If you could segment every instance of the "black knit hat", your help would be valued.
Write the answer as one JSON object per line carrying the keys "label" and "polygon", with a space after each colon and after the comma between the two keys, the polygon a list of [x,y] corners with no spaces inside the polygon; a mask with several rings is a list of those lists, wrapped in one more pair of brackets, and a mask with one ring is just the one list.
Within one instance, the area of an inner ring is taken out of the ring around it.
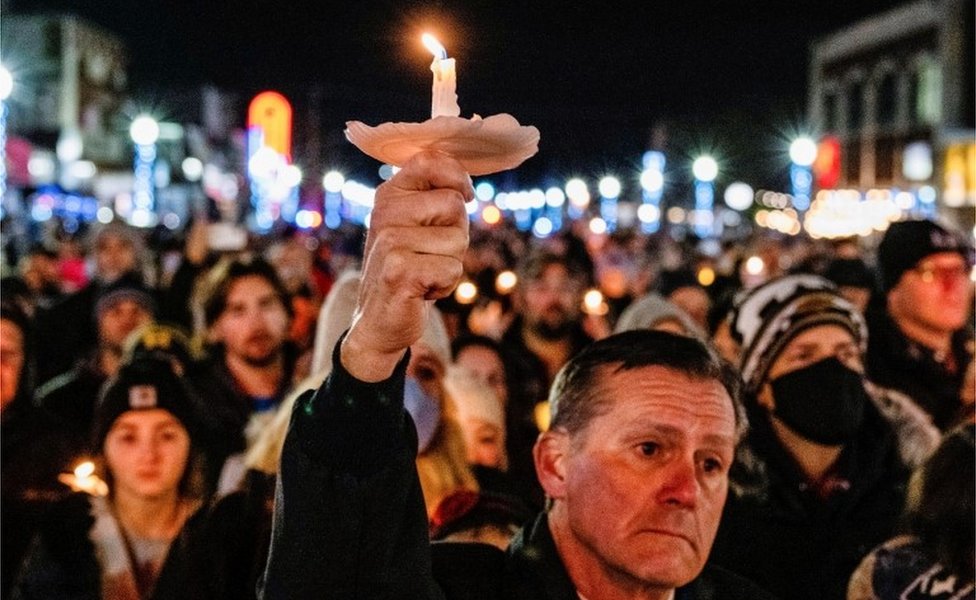
{"label": "black knit hat", "polygon": [[850,287],[870,289],[875,289],[875,275],[863,260],[856,258],[836,258],[829,263],[824,272],[824,277],[840,287]]}
{"label": "black knit hat", "polygon": [[878,263],[883,291],[886,293],[896,286],[904,273],[917,265],[921,260],[930,255],[945,252],[951,252],[961,254],[968,264],[972,264],[973,247],[959,235],[930,220],[899,221],[891,224],[885,234],[878,248]]}
{"label": "black knit hat", "polygon": [[123,366],[115,377],[108,381],[103,388],[95,414],[93,430],[94,448],[99,452],[103,446],[105,439],[114,422],[124,413],[135,410],[164,409],[178,419],[188,432],[192,441],[198,429],[198,415],[193,394],[182,379],[173,370],[170,362],[154,358],[142,358]]}
{"label": "black knit hat", "polygon": [[146,286],[134,275],[128,274],[108,285],[99,295],[95,305],[95,317],[97,318],[106,310],[118,302],[125,300],[131,300],[142,306],[148,313],[155,314],[156,306],[151,290]]}

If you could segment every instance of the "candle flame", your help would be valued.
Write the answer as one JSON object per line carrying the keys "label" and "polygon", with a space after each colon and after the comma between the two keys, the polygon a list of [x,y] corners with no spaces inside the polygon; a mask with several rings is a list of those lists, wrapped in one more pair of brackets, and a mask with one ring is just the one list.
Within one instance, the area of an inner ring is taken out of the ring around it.
{"label": "candle flame", "polygon": [[427,49],[438,59],[443,60],[447,59],[447,54],[446,50],[438,41],[435,37],[428,33],[424,33],[422,36],[422,42]]}
{"label": "candle flame", "polygon": [[86,478],[90,476],[94,473],[95,469],[94,463],[90,461],[80,463],[74,470],[74,473],[77,478],[81,479]]}

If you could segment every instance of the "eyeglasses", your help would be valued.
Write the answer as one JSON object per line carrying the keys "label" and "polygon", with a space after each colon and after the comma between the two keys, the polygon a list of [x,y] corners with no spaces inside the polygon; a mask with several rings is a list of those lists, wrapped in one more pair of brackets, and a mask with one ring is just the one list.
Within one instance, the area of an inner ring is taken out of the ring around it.
{"label": "eyeglasses", "polygon": [[922,281],[926,283],[931,283],[937,280],[943,283],[956,283],[962,280],[968,279],[970,274],[970,269],[965,264],[943,265],[937,265],[930,263],[922,263],[911,270],[917,273]]}

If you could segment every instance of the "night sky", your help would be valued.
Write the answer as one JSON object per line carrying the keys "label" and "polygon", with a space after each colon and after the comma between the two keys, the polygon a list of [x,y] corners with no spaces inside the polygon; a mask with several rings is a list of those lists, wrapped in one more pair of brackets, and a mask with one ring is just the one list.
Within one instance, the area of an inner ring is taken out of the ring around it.
{"label": "night sky", "polygon": [[661,127],[675,181],[687,176],[689,158],[702,151],[712,151],[722,166],[719,183],[742,177],[759,186],[780,184],[786,177],[785,148],[791,135],[804,128],[808,53],[811,41],[860,19],[904,3],[899,0],[702,1],[698,0],[629,2],[490,0],[460,2],[280,0],[205,0],[170,2],[162,0],[18,0],[9,5],[16,11],[33,11],[66,6],[124,37],[133,53],[132,79],[139,95],[151,102],[174,87],[208,82],[249,95],[268,88],[284,92],[301,112],[312,89],[317,90],[326,161],[356,161],[340,137],[344,121],[419,121],[429,116],[430,56],[418,41],[423,30],[434,33],[458,62],[458,92],[462,115],[508,112],[541,130],[541,152],[508,179],[524,187],[574,175],[593,177],[639,168],[640,154],[650,146],[654,125]]}

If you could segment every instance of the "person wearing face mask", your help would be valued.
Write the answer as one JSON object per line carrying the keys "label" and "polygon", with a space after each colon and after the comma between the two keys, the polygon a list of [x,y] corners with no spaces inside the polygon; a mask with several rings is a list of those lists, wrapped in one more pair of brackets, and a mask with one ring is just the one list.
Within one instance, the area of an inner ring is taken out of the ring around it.
{"label": "person wearing face mask", "polygon": [[843,298],[829,281],[813,275],[790,275],[767,282],[739,300],[731,319],[732,331],[742,346],[740,370],[745,386],[744,400],[751,428],[730,475],[730,492],[711,557],[716,563],[752,579],[776,595],[785,598],[829,600],[844,598],[849,577],[865,553],[892,534],[903,504],[908,474],[893,425],[875,404],[863,375],[863,356],[867,342],[865,321],[858,310]]}

